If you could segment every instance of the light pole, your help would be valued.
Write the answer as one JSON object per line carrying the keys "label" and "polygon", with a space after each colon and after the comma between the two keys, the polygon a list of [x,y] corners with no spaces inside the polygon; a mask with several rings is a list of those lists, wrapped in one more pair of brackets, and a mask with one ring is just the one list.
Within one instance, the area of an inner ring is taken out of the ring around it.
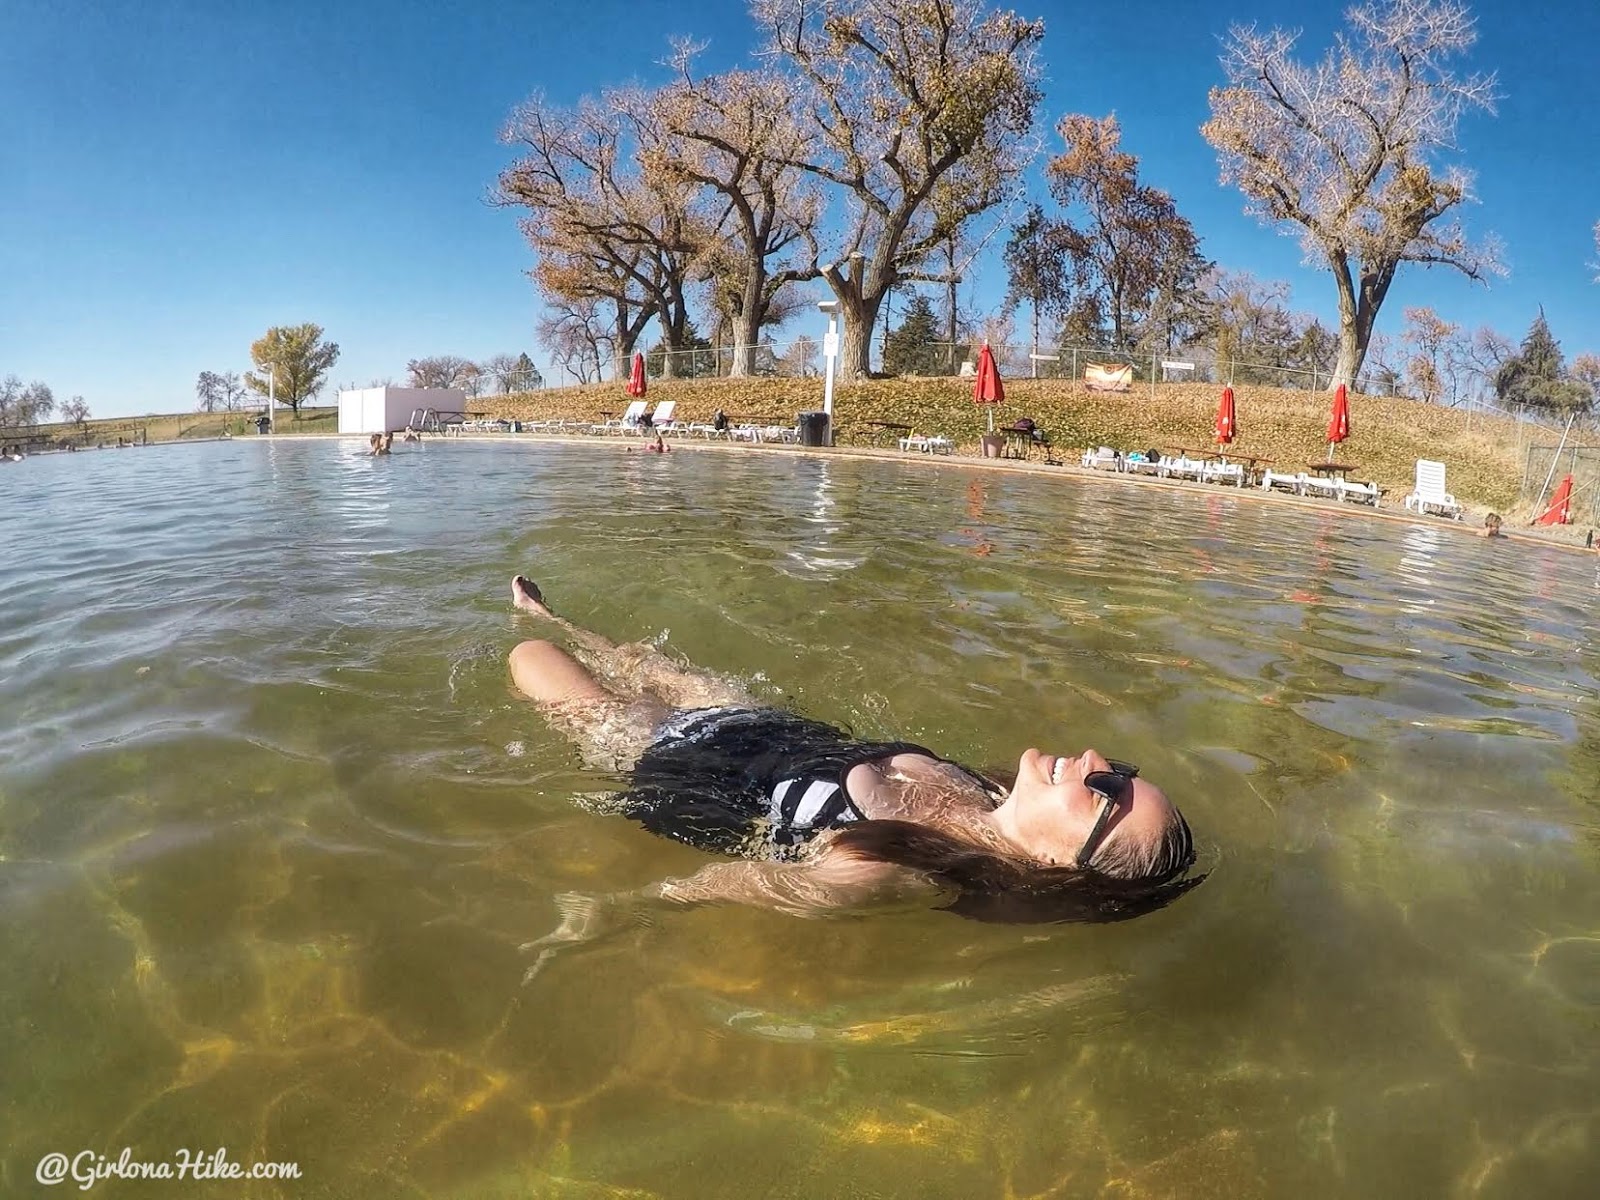
{"label": "light pole", "polygon": [[824,412],[827,416],[827,425],[825,434],[826,444],[832,446],[832,419],[835,370],[839,349],[838,324],[838,300],[831,299],[817,302],[819,310],[828,315],[828,327],[823,339],[823,352],[825,363],[825,377]]}
{"label": "light pole", "polygon": [[266,369],[269,375],[269,390],[266,411],[267,430],[269,434],[275,432],[275,367],[270,363],[264,368],[257,366],[257,370]]}

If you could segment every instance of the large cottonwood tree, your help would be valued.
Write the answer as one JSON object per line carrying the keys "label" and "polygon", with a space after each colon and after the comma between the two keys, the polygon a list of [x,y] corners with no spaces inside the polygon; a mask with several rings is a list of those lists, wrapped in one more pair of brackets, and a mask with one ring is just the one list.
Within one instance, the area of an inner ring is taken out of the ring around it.
{"label": "large cottonwood tree", "polygon": [[608,93],[570,109],[553,107],[538,95],[516,108],[501,137],[522,149],[522,156],[501,174],[494,195],[496,202],[529,210],[520,225],[538,261],[533,277],[548,301],[571,308],[593,302],[613,315],[612,341],[619,359],[631,353],[648,321],[658,319],[668,346],[678,348],[687,326],[691,276],[710,239],[710,227],[695,209],[696,185],[643,177],[638,163],[635,97]]}
{"label": "large cottonwood tree", "polygon": [[870,334],[887,290],[904,281],[945,281],[949,272],[931,267],[934,252],[968,222],[1009,198],[1033,149],[1029,141],[1040,93],[1035,55],[1044,24],[965,0],[751,0],[751,14],[766,36],[766,50],[776,67],[794,76],[795,108],[805,148],[792,163],[842,193],[845,221],[832,240],[832,260],[819,271],[837,298],[843,323],[840,368],[847,379],[868,372]]}
{"label": "large cottonwood tree", "polygon": [[673,60],[678,76],[666,86],[639,99],[648,116],[641,115],[641,158],[647,177],[698,185],[714,195],[721,210],[705,268],[714,306],[725,319],[733,338],[732,376],[752,374],[761,330],[786,311],[778,296],[787,284],[816,277],[818,270],[815,229],[822,207],[816,181],[793,164],[804,152],[802,133],[793,116],[791,83],[774,73],[738,70],[703,78],[693,74],[694,45],[680,41]]}
{"label": "large cottonwood tree", "polygon": [[1201,131],[1220,154],[1223,180],[1237,185],[1249,200],[1248,210],[1269,221],[1299,227],[1306,257],[1331,269],[1339,297],[1339,351],[1331,385],[1353,384],[1363,365],[1376,319],[1401,264],[1447,265],[1478,281],[1499,270],[1493,245],[1472,244],[1453,212],[1469,198],[1469,176],[1460,168],[1435,163],[1453,144],[1460,117],[1470,110],[1493,110],[1494,77],[1462,73],[1452,63],[1477,40],[1472,16],[1460,0],[1375,0],[1349,9],[1347,29],[1319,62],[1296,61],[1297,32],[1233,27],[1222,60],[1229,84],[1210,92],[1211,117]]}

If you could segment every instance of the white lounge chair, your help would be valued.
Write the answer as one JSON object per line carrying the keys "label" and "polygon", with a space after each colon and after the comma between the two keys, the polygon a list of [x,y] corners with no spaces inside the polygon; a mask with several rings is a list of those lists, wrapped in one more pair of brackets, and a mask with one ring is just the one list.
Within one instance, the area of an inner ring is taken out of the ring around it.
{"label": "white lounge chair", "polygon": [[1183,453],[1176,458],[1162,458],[1161,463],[1163,477],[1171,478],[1200,480],[1204,479],[1204,465],[1199,459],[1192,459]]}
{"label": "white lounge chair", "polygon": [[1404,503],[1407,510],[1423,515],[1431,511],[1460,520],[1464,511],[1452,495],[1445,490],[1446,465],[1439,461],[1418,459],[1416,463],[1415,491],[1405,497]]}
{"label": "white lounge chair", "polygon": [[1270,491],[1275,487],[1279,487],[1297,494],[1302,494],[1302,487],[1306,477],[1303,473],[1296,473],[1292,474],[1273,471],[1269,469],[1263,472],[1260,486],[1264,490]]}
{"label": "white lounge chair", "polygon": [[[651,427],[654,432],[669,436],[684,433],[686,428],[675,421],[674,416],[677,400],[672,400],[660,402],[651,416]],[[642,427],[639,432],[644,432]]]}
{"label": "white lounge chair", "polygon": [[1339,484],[1338,498],[1342,500],[1348,499],[1358,503],[1365,503],[1377,507],[1381,490],[1375,483],[1343,480]]}
{"label": "white lounge chair", "polygon": [[948,454],[952,452],[953,445],[949,439],[941,435],[922,435],[913,433],[907,437],[899,439],[899,446],[904,451],[919,451],[925,453],[941,453]]}
{"label": "white lounge chair", "polygon": [[1245,485],[1246,474],[1243,464],[1215,461],[1204,463],[1203,470],[1203,481],[1226,485],[1230,483],[1241,488]]}
{"label": "white lounge chair", "polygon": [[1300,494],[1305,495],[1315,495],[1337,500],[1339,496],[1340,485],[1338,480],[1329,476],[1317,475],[1308,472],[1300,476]]}
{"label": "white lounge chair", "polygon": [[610,420],[592,425],[591,431],[598,434],[626,432],[637,426],[648,405],[648,401],[640,399],[629,403],[621,418]]}
{"label": "white lounge chair", "polygon": [[1121,456],[1111,448],[1104,445],[1095,450],[1085,452],[1082,459],[1082,466],[1091,469],[1103,469],[1115,471],[1123,471],[1123,464]]}

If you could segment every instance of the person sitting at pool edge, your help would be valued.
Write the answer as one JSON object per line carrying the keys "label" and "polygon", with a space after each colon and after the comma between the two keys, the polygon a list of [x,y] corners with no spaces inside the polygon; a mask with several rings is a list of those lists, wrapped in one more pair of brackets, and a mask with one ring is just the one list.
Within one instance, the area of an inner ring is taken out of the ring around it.
{"label": "person sitting at pool edge", "polygon": [[[686,903],[734,901],[805,914],[880,900],[920,899],[970,918],[1011,922],[1121,920],[1159,908],[1204,880],[1183,877],[1195,859],[1190,827],[1161,790],[1128,765],[1086,750],[1075,758],[1025,750],[1009,787],[909,742],[862,742],[831,726],[765,705],[732,680],[680,666],[646,644],[619,646],[552,613],[535,583],[519,575],[512,580],[513,605],[562,629],[601,677],[549,640],[523,641],[508,656],[513,681],[555,727],[597,761],[626,775],[626,791],[608,806],[659,834],[707,851],[735,857],[645,889],[642,897]],[[569,911],[562,929],[532,945],[546,945],[588,937]]]}

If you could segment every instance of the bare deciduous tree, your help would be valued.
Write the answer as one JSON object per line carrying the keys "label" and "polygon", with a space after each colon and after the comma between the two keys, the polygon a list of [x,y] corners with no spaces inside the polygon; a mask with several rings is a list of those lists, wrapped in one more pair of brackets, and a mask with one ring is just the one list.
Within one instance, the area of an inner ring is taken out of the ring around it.
{"label": "bare deciduous tree", "polygon": [[220,392],[224,408],[231,412],[241,407],[246,388],[237,371],[225,371],[218,376]]}
{"label": "bare deciduous tree", "polygon": [[197,398],[197,406],[200,411],[211,413],[224,406],[224,402],[221,376],[208,370],[203,370],[198,374],[195,390]]}
{"label": "bare deciduous tree", "polygon": [[459,388],[469,391],[475,387],[479,372],[478,366],[469,359],[452,355],[440,355],[410,360],[407,364],[408,386],[414,388]]}
{"label": "bare deciduous tree", "polygon": [[1407,307],[1404,311],[1406,325],[1402,338],[1415,352],[1405,366],[1405,377],[1419,397],[1429,403],[1436,403],[1448,397],[1453,401],[1456,394],[1455,361],[1449,350],[1460,332],[1459,326],[1444,321],[1429,307]]}
{"label": "bare deciduous tree", "polygon": [[1081,285],[1098,293],[1111,325],[1112,344],[1121,349],[1130,341],[1128,324],[1145,316],[1166,281],[1177,279],[1196,259],[1199,242],[1189,221],[1178,213],[1174,200],[1164,191],[1139,183],[1137,157],[1121,149],[1119,124],[1114,116],[1101,119],[1076,114],[1063,117],[1057,128],[1067,149],[1046,166],[1051,192],[1065,209],[1083,211],[1084,223],[1062,222],[1067,249],[1077,266]]}
{"label": "bare deciduous tree", "polygon": [[[62,404],[60,414],[62,420],[79,427],[82,431],[86,432],[89,415],[89,409],[82,395],[75,395],[70,399]],[[1577,365],[1576,360],[1574,366],[1575,371]]]}
{"label": "bare deciduous tree", "polygon": [[501,137],[523,149],[523,157],[501,174],[494,198],[500,203],[529,209],[521,227],[539,261],[534,277],[547,299],[559,307],[592,300],[606,304],[616,321],[611,335],[620,355],[628,355],[651,316],[658,318],[668,348],[678,348],[687,325],[689,285],[697,260],[710,240],[710,224],[696,208],[697,184],[643,178],[635,153],[642,125],[650,136],[648,109],[637,93],[608,92],[568,110],[553,108],[537,95],[517,108]]}
{"label": "bare deciduous tree", "polygon": [[[1013,308],[1025,298],[1031,307],[1031,351],[1039,350],[1041,321],[1046,318],[1060,319],[1066,315],[1072,296],[1072,279],[1062,223],[1047,217],[1038,204],[1029,207],[1022,221],[1013,227],[1002,254],[1008,277],[1007,308]],[[1032,372],[1037,376],[1037,360],[1032,360]]]}
{"label": "bare deciduous tree", "polygon": [[869,338],[886,290],[904,281],[943,281],[946,274],[928,269],[930,256],[967,222],[1007,200],[1033,148],[1028,142],[1040,93],[1035,53],[1044,25],[965,0],[751,0],[751,14],[767,36],[767,54],[796,73],[795,106],[806,149],[792,164],[843,191],[851,215],[832,262],[820,270],[839,302],[843,331],[840,363],[846,378],[866,374],[869,364]]}
{"label": "bare deciduous tree", "polygon": [[602,318],[596,300],[583,300],[564,304],[552,304],[536,325],[536,339],[551,355],[552,361],[570,374],[582,385],[602,379],[604,366],[618,349],[607,324]]}
{"label": "bare deciduous tree", "polygon": [[1307,65],[1292,58],[1299,33],[1235,26],[1222,58],[1229,85],[1210,92],[1211,118],[1201,130],[1221,156],[1223,180],[1237,184],[1249,200],[1249,210],[1269,221],[1299,226],[1307,261],[1327,263],[1336,281],[1340,317],[1340,349],[1332,384],[1352,384],[1363,366],[1379,310],[1402,262],[1447,265],[1477,280],[1500,270],[1494,245],[1471,245],[1458,220],[1446,218],[1469,197],[1469,176],[1457,167],[1434,168],[1433,159],[1452,147],[1458,122],[1466,110],[1493,110],[1494,77],[1460,74],[1449,63],[1477,40],[1473,20],[1460,0],[1373,0],[1348,11],[1349,29],[1321,61]]}
{"label": "bare deciduous tree", "polygon": [[1245,382],[1276,382],[1278,375],[1260,368],[1275,366],[1295,339],[1294,320],[1287,306],[1289,287],[1282,281],[1261,282],[1248,272],[1231,272],[1218,269],[1210,271],[1202,282],[1210,301],[1215,343],[1216,368],[1222,381]]}

